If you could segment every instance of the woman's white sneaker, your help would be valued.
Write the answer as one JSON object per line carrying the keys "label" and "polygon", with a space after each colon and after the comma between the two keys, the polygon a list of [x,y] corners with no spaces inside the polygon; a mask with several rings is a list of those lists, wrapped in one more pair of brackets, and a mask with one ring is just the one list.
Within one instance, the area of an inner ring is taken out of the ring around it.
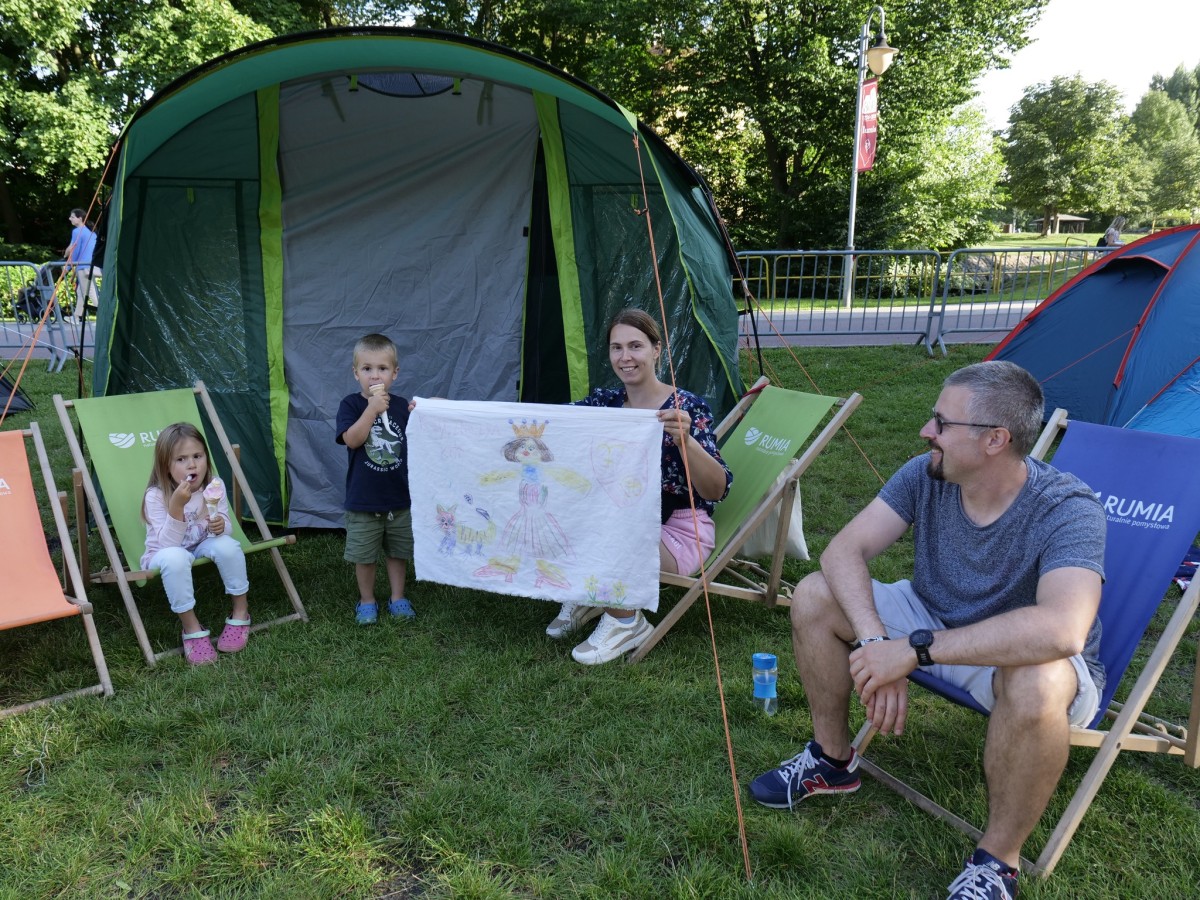
{"label": "woman's white sneaker", "polygon": [[598,616],[603,612],[603,608],[573,603],[563,603],[556,617],[546,628],[546,634],[553,639],[560,639]]}
{"label": "woman's white sneaker", "polygon": [[626,625],[606,612],[601,618],[597,627],[591,636],[573,649],[572,656],[578,662],[585,665],[592,665],[605,663],[637,648],[649,637],[654,627],[646,620],[641,611],[637,611],[633,621]]}

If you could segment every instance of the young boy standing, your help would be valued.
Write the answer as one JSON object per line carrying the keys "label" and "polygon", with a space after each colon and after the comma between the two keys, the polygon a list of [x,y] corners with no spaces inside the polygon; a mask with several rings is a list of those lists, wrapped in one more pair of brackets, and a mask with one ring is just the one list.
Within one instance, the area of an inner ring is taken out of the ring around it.
{"label": "young boy standing", "polygon": [[346,539],[345,560],[354,564],[360,597],[356,609],[356,621],[363,625],[377,622],[378,612],[375,591],[376,562],[383,549],[391,594],[387,609],[393,617],[413,618],[416,614],[404,594],[408,559],[412,559],[413,545],[405,434],[409,413],[409,400],[388,393],[397,375],[398,352],[394,343],[384,335],[372,333],[361,338],[354,347],[353,372],[361,390],[342,399],[336,420],[337,442],[347,446],[349,461],[346,483]]}

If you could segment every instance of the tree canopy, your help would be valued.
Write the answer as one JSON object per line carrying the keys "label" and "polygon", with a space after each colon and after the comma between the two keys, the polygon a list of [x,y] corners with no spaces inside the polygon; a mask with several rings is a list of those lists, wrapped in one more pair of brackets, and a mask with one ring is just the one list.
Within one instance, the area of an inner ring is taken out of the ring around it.
{"label": "tree canopy", "polygon": [[1192,209],[1200,206],[1200,138],[1185,103],[1172,97],[1167,90],[1151,90],[1142,99],[1130,117],[1134,130],[1133,139],[1142,156],[1141,164],[1146,173],[1146,191],[1144,212],[1152,221],[1157,214],[1178,210],[1186,211],[1189,216]]}
{"label": "tree canopy", "polygon": [[[413,3],[375,0],[0,0],[0,166],[0,235],[10,240],[65,239],[61,220],[70,206],[88,206],[120,129],[133,111],[156,90],[195,65],[244,44],[279,34],[344,25],[413,23],[488,39],[537,56],[602,89],[653,126],[708,178],[737,242],[744,246],[838,246],[844,243],[852,144],[858,36],[866,8],[849,0],[439,0]],[[896,241],[936,244],[963,239],[975,210],[987,205],[986,188],[967,168],[954,165],[966,133],[954,110],[972,97],[974,80],[1023,45],[1046,0],[906,0],[888,13],[887,32],[900,57],[880,82],[880,150],[875,169],[860,178],[859,244],[881,246]],[[983,146],[974,135],[969,153]]]}
{"label": "tree canopy", "polygon": [[1022,207],[1043,210],[1042,233],[1048,232],[1057,213],[1069,210],[1103,210],[1115,208],[1122,195],[1122,181],[1119,174],[1130,165],[1129,130],[1121,113],[1119,91],[1105,82],[1089,83],[1078,76],[1054,78],[1050,83],[1031,86],[1013,108],[1005,151],[1009,188],[1015,202]]}

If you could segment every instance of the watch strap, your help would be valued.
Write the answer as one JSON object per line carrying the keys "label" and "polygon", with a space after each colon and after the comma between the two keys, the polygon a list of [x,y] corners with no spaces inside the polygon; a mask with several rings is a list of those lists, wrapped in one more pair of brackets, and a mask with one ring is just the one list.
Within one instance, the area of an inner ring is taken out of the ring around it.
{"label": "watch strap", "polygon": [[878,635],[859,639],[852,644],[852,649],[859,649],[866,644],[888,640],[891,638],[887,635]]}

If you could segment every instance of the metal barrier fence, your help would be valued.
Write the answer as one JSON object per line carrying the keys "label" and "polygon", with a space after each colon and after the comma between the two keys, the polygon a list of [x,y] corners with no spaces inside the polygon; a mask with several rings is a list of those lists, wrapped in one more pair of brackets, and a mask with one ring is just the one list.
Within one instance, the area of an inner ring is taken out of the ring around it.
{"label": "metal barrier fence", "polygon": [[[853,335],[911,334],[920,341],[926,336],[931,300],[937,292],[942,258],[936,250],[908,251],[863,251],[851,255],[834,251],[756,251],[737,253],[749,286],[770,322],[761,322],[760,334],[777,334],[782,337]],[[849,269],[851,282],[848,303],[844,278]]]}
{"label": "metal barrier fence", "polygon": [[[60,292],[66,292],[66,301],[74,306],[75,295],[74,282],[70,277],[63,278],[64,261],[59,261],[38,265],[23,261],[0,261],[0,355],[10,356],[34,346],[40,356],[49,356],[49,371],[59,371],[74,353],[92,349],[94,342],[93,328],[70,324],[64,320],[60,306]],[[42,326],[43,315],[48,307],[49,311]]]}
{"label": "metal barrier fence", "polygon": [[[737,254],[749,287],[761,310],[755,325],[760,336],[826,342],[838,338],[857,340],[884,335],[910,335],[932,355],[935,343],[945,353],[944,337],[949,334],[997,337],[1012,329],[1034,306],[1109,250],[1096,247],[1058,247],[1054,248],[972,249],[955,250],[945,260],[934,250],[844,252],[832,250],[744,251]],[[28,347],[42,310],[48,305],[53,308],[37,343],[51,355],[51,370],[59,370],[73,352],[92,348],[94,329],[64,324],[55,291],[65,263],[58,261],[38,266],[28,262],[0,262],[0,353]],[[67,292],[65,300],[73,304],[75,297],[69,276],[57,290]],[[847,300],[847,270],[851,281]]]}
{"label": "metal barrier fence", "polygon": [[945,353],[943,336],[952,333],[984,333],[1007,332],[1017,325],[1034,307],[1092,263],[1111,250],[1092,246],[1043,249],[966,249],[954,251],[947,259],[940,303],[931,308],[929,324],[926,333],[927,344],[936,341]]}
{"label": "metal barrier fence", "polygon": [[[761,310],[756,324],[760,337],[776,334],[783,338],[864,338],[876,335],[912,335],[932,354],[935,343],[945,353],[945,334],[984,334],[993,339],[1014,327],[1034,306],[1108,250],[1095,247],[1058,247],[1043,249],[968,249],[953,251],[944,261],[937,251],[860,251],[850,256],[844,251],[746,251],[737,254],[749,287]],[[844,278],[849,259],[852,283],[847,303]]]}

